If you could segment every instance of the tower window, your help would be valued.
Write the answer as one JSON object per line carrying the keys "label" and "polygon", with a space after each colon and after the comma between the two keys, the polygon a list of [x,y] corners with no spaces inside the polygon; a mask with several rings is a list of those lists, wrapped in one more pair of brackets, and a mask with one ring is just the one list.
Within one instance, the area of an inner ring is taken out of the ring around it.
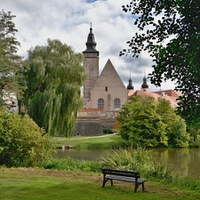
{"label": "tower window", "polygon": [[106,85],[105,90],[106,91],[108,91],[108,87]]}
{"label": "tower window", "polygon": [[100,98],[99,100],[98,98],[98,108],[104,108],[104,99]]}
{"label": "tower window", "polygon": [[119,98],[115,98],[114,101],[114,108],[120,108],[121,103]]}

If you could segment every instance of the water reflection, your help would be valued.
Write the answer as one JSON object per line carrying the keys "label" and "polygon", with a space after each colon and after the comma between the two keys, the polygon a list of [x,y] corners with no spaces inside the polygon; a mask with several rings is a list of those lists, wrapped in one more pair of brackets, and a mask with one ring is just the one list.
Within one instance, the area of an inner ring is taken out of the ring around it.
{"label": "water reflection", "polygon": [[[200,149],[192,149],[184,148],[178,149],[149,149],[152,153],[156,155],[158,162],[168,165],[173,168],[173,171],[180,176],[182,176],[187,177],[185,176],[191,177],[200,178]],[[78,150],[72,149],[70,150],[58,150],[53,156],[57,158],[65,158],[69,156],[75,159],[86,160],[95,160],[95,161],[99,160],[102,156],[106,156],[109,150]]]}
{"label": "water reflection", "polygon": [[53,157],[58,158],[65,158],[70,157],[76,159],[83,160],[96,161],[101,160],[99,159],[103,156],[107,156],[105,155],[110,151],[106,150],[82,150],[70,149],[68,150],[58,150],[55,154],[54,152]]}
{"label": "water reflection", "polygon": [[174,172],[181,176],[184,176],[200,178],[200,172],[199,168],[200,164],[200,149],[194,149],[182,148],[180,149],[153,149],[149,151],[151,151],[157,155],[160,160],[160,162],[165,163],[171,167],[173,168]]}

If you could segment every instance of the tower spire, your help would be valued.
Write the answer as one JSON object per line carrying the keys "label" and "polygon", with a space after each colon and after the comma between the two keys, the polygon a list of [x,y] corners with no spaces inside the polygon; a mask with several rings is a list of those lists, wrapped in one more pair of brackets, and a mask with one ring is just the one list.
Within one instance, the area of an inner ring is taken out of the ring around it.
{"label": "tower spire", "polygon": [[130,71],[129,85],[128,83],[127,90],[133,90],[134,88],[132,84],[131,73]]}
{"label": "tower spire", "polygon": [[98,51],[96,49],[97,42],[96,44],[95,39],[93,32],[92,23],[91,21],[90,26],[90,31],[87,38],[86,46],[86,50],[83,52],[93,52],[98,53]]}
{"label": "tower spire", "polygon": [[147,80],[145,70],[144,73],[143,82],[142,86],[141,86],[143,91],[146,91],[148,88],[149,87],[147,83]]}

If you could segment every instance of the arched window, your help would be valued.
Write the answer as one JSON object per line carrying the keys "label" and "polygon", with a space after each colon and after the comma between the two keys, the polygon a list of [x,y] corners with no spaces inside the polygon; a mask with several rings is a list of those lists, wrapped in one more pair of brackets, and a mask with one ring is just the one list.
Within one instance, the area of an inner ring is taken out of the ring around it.
{"label": "arched window", "polygon": [[121,103],[119,98],[115,98],[114,101],[114,108],[120,108],[120,105]]}
{"label": "arched window", "polygon": [[99,100],[98,98],[98,108],[104,108],[104,99],[100,98]]}

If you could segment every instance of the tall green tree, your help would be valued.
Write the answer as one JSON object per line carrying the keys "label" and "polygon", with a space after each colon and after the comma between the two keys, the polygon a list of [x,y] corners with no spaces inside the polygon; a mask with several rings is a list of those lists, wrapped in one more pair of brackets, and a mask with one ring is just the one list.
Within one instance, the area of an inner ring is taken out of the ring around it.
{"label": "tall green tree", "polygon": [[169,146],[176,147],[188,147],[190,138],[188,133],[186,131],[186,124],[184,120],[179,116],[171,106],[169,101],[161,98],[158,99],[158,101],[151,97],[133,96],[127,104],[123,105],[119,115],[116,119],[120,122],[120,126],[119,130],[122,137],[123,138],[132,142],[136,147],[136,145],[148,147],[165,147]]}
{"label": "tall green tree", "polygon": [[130,141],[136,146],[155,147],[168,146],[168,140],[167,135],[165,130],[166,126],[162,121],[161,117],[156,113],[157,106],[154,99],[151,97],[144,98],[141,96],[133,96],[129,102],[123,106],[120,112],[120,114],[117,118],[117,121],[120,122],[120,135],[125,139]]}
{"label": "tall green tree", "polygon": [[131,12],[135,21],[134,25],[139,29],[128,43],[128,47],[119,53],[122,55],[129,53],[134,57],[138,57],[142,51],[148,51],[153,59],[153,72],[150,74],[151,82],[158,86],[160,86],[164,80],[170,79],[176,82],[176,89],[181,91],[183,95],[180,97],[179,112],[189,123],[194,125],[197,124],[200,119],[200,55],[200,0],[133,0],[127,5],[122,6],[124,12]]}
{"label": "tall green tree", "polygon": [[3,95],[14,93],[19,96],[21,95],[21,91],[20,87],[18,83],[18,78],[19,70],[21,66],[21,57],[17,55],[18,47],[19,49],[20,44],[15,37],[17,30],[13,21],[14,15],[12,15],[10,11],[6,12],[2,9],[0,12],[0,86],[1,104],[3,103],[2,98]]}
{"label": "tall green tree", "polygon": [[63,44],[58,40],[52,40],[48,39],[46,46],[37,46],[28,51],[28,58],[25,62],[25,72],[27,84],[27,89],[25,92],[25,107],[30,115],[40,127],[44,127],[47,133],[52,135],[63,134],[66,136],[70,136],[73,132],[77,116],[77,114],[83,103],[81,98],[80,89],[85,79],[85,73],[82,65],[83,57],[82,53],[75,53],[71,47],[65,44]]}

